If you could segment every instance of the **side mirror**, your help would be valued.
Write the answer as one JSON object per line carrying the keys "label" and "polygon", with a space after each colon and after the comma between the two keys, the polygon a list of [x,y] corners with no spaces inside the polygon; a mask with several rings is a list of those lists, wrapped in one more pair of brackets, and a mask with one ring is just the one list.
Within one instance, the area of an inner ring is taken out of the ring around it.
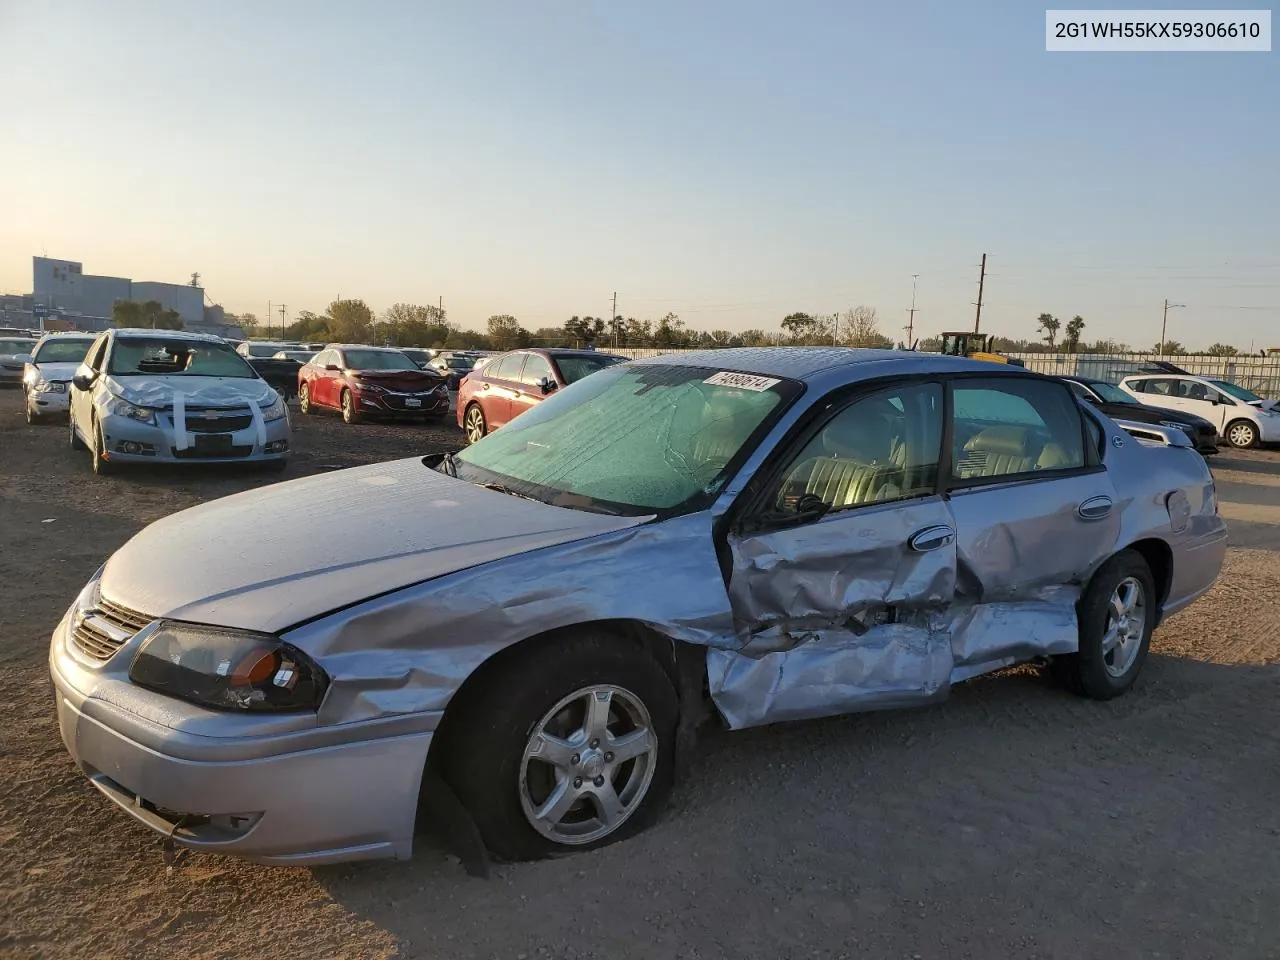
{"label": "side mirror", "polygon": [[87,366],[82,364],[77,370],[72,379],[73,386],[82,391],[86,391],[90,389],[97,378],[97,373]]}
{"label": "side mirror", "polygon": [[539,386],[543,395],[546,395],[554,391],[558,388],[558,384],[553,380],[549,378],[545,378],[540,382]]}

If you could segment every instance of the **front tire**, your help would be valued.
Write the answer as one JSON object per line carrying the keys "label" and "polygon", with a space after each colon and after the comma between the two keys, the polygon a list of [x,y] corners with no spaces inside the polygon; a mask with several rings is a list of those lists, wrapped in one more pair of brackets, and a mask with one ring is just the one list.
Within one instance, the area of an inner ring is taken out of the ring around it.
{"label": "front tire", "polygon": [[78,452],[87,449],[84,443],[77,433],[73,416],[69,410],[68,414],[69,436],[69,446],[72,451]]}
{"label": "front tire", "polygon": [[1157,616],[1158,595],[1150,569],[1144,558],[1134,550],[1125,550],[1115,555],[1099,568],[1077,605],[1079,638],[1078,653],[1055,658],[1055,667],[1060,677],[1078,694],[1094,700],[1108,700],[1127,692],[1133,685],[1145,661]]}
{"label": "front tire", "polygon": [[309,384],[304,383],[299,387],[298,398],[300,412],[305,415],[315,414],[316,410],[311,401]]}
{"label": "front tire", "polygon": [[92,468],[94,473],[99,476],[109,475],[114,467],[106,458],[105,439],[102,434],[100,426],[95,420],[92,430],[93,441],[92,452]]}
{"label": "front tire", "polygon": [[31,397],[27,394],[24,394],[24,406],[26,422],[30,425],[35,426],[43,422],[42,416],[33,409]]}
{"label": "front tire", "polygon": [[441,771],[472,816],[488,848],[498,859],[533,859],[591,849],[620,840],[643,829],[660,811],[672,786],[678,702],[671,680],[653,657],[633,641],[605,633],[584,633],[534,645],[512,657],[443,722]]}
{"label": "front tire", "polygon": [[468,407],[464,416],[464,429],[468,443],[476,443],[487,434],[487,422],[482,409],[479,404],[473,403]]}
{"label": "front tire", "polygon": [[1254,447],[1258,441],[1258,430],[1254,424],[1246,420],[1238,420],[1228,425],[1225,434],[1230,445],[1238,449],[1246,449]]}
{"label": "front tire", "polygon": [[350,390],[344,389],[340,399],[342,417],[343,421],[348,424],[356,424],[361,422],[362,417],[353,394]]}

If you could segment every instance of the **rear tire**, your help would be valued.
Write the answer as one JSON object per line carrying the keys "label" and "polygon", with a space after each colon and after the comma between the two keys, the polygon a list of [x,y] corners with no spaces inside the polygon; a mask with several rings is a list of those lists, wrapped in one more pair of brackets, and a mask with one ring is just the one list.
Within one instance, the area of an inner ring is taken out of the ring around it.
{"label": "rear tire", "polygon": [[1254,424],[1246,420],[1239,420],[1229,423],[1224,433],[1229,443],[1237,449],[1247,449],[1256,446],[1258,441],[1258,430]]}
{"label": "rear tire", "polygon": [[304,383],[299,387],[298,398],[300,412],[306,415],[314,414],[317,411],[311,401],[309,384]]}
{"label": "rear tire", "polygon": [[[513,656],[467,695],[441,725],[439,769],[471,815],[491,853],[503,860],[535,859],[593,849],[635,834],[658,815],[672,786],[679,705],[674,687],[660,664],[643,648],[628,639],[601,632],[585,632],[534,644]],[[632,754],[630,759],[617,759],[609,747]],[[554,798],[563,792],[564,805],[553,809]]]}
{"label": "rear tire", "polygon": [[1133,685],[1145,661],[1156,620],[1159,598],[1150,569],[1142,556],[1133,550],[1124,550],[1112,557],[1099,568],[1077,604],[1079,639],[1078,653],[1056,657],[1053,664],[1055,674],[1079,695],[1096,700],[1108,700],[1127,692]]}
{"label": "rear tire", "polygon": [[472,403],[467,407],[464,417],[464,431],[469,444],[477,442],[487,434],[487,422],[482,408],[476,403]]}

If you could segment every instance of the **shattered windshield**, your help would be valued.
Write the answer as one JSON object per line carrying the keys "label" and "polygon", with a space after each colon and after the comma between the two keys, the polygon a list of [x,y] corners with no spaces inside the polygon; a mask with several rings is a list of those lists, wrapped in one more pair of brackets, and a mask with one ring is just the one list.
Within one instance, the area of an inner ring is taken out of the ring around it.
{"label": "shattered windshield", "polygon": [[471,482],[497,484],[504,489],[561,506],[629,515],[641,515],[702,508],[719,492],[729,477],[802,387],[795,381],[688,366],[610,366],[555,394],[457,455],[453,462],[458,476]]}
{"label": "shattered windshield", "polygon": [[240,378],[257,378],[257,374],[249,364],[226,343],[209,341],[156,338],[124,338],[116,340],[111,349],[108,365],[108,373],[113,376],[177,375]]}

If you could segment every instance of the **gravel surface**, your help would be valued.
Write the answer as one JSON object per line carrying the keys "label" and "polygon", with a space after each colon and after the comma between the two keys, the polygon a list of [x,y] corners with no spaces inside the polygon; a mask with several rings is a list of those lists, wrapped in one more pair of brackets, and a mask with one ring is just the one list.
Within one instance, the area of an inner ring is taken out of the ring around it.
{"label": "gravel surface", "polygon": [[[711,735],[662,821],[634,840],[563,860],[499,867],[490,881],[471,879],[432,843],[411,861],[308,870],[260,867],[209,855],[190,856],[166,869],[156,837],[121,815],[75,771],[59,740],[45,663],[49,632],[79,588],[103,559],[146,523],[198,502],[279,479],[242,469],[139,471],[95,479],[86,456],[68,451],[64,428],[25,426],[17,392],[0,393],[0,700],[0,957],[379,958],[985,958],[1280,957],[1280,843],[1277,702],[1280,697],[1280,453],[1223,453],[1214,465],[1233,541],[1224,576],[1210,595],[1160,629],[1138,688],[1108,705],[1076,700],[1025,667],[973,681],[938,707]],[[453,426],[360,425],[294,414],[298,452],[287,477],[460,446]]]}

